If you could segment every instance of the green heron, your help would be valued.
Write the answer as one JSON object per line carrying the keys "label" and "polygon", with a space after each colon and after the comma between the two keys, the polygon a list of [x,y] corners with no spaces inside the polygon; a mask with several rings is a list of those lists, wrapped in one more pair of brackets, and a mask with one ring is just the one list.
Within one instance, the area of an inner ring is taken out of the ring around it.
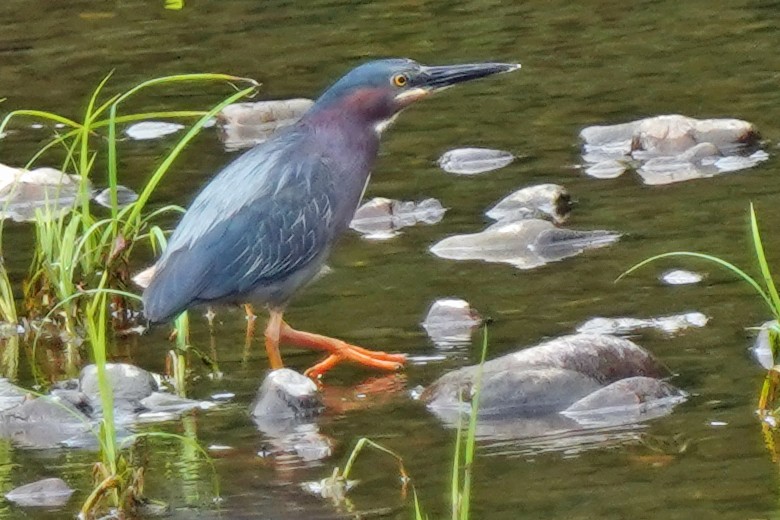
{"label": "green heron", "polygon": [[328,337],[292,329],[282,318],[290,298],[320,271],[336,240],[347,228],[367,186],[378,151],[380,135],[400,111],[429,94],[461,82],[518,69],[520,64],[486,63],[428,67],[407,59],[387,59],[369,62],[355,68],[330,87],[297,123],[286,128],[229,163],[196,197],[169,240],[167,249],[154,267],[154,273],[143,295],[144,313],[150,322],[166,322],[195,304],[246,303],[266,305],[271,314],[265,330],[265,344],[272,369],[281,368],[280,342],[323,351],[328,356],[306,372],[316,379],[344,359],[380,369],[396,370],[405,362],[405,356],[368,350]]}

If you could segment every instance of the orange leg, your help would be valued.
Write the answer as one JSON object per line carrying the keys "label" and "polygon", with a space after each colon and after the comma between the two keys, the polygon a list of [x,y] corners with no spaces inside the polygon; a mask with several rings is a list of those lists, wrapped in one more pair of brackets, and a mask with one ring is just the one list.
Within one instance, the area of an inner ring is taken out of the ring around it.
{"label": "orange leg", "polygon": [[278,369],[284,367],[279,350],[279,346],[281,335],[281,328],[284,323],[282,320],[282,313],[277,311],[271,311],[270,316],[265,331],[265,344],[271,369]]}
{"label": "orange leg", "polygon": [[348,360],[371,367],[384,370],[395,370],[400,369],[407,358],[401,354],[390,354],[383,352],[369,350],[349,344],[341,340],[307,332],[295,330],[281,320],[281,313],[272,312],[271,319],[277,316],[280,321],[279,330],[279,341],[288,342],[297,346],[319,350],[329,353],[328,357],[323,361],[315,365],[306,371],[306,375],[316,379],[342,361]]}

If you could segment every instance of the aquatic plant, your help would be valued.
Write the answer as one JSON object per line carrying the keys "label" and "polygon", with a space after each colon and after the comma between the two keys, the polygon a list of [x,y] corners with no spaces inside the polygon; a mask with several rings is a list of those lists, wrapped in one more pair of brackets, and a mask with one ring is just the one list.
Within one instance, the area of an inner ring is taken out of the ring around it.
{"label": "aquatic plant", "polygon": [[[95,286],[97,272],[110,271],[109,287],[124,288],[127,280],[126,263],[133,246],[148,236],[150,221],[166,212],[182,210],[178,206],[171,205],[146,213],[146,205],[154,191],[174,162],[207,122],[227,105],[255,92],[258,83],[253,80],[222,74],[189,74],[168,76],[145,81],[123,93],[111,96],[104,102],[98,102],[110,77],[109,73],[92,93],[80,122],[54,113],[35,110],[15,110],[6,115],[0,124],[0,135],[15,118],[31,117],[65,126],[61,130],[26,163],[28,168],[56,149],[63,148],[65,153],[61,169],[75,172],[78,183],[77,203],[68,215],[49,204],[36,217],[36,250],[25,292],[28,305],[43,315],[58,302],[66,299],[77,290]],[[120,208],[118,201],[118,180],[117,125],[154,118],[197,118],[194,124],[155,168],[136,201]],[[232,94],[209,111],[163,111],[120,115],[119,110],[128,100],[146,89],[191,81],[248,83],[252,86]],[[96,163],[106,165],[111,216],[99,219],[91,210],[92,189],[90,179],[96,176]],[[72,333],[77,312],[72,309],[64,309],[65,328]],[[114,302],[119,314],[124,302],[120,299]]]}
{"label": "aquatic plant", "polygon": [[[670,252],[653,256],[638,263],[620,275],[619,280],[642,267],[663,258],[684,257],[699,259],[721,266],[748,284],[762,300],[775,320],[775,324],[768,328],[769,342],[773,360],[777,360],[780,352],[780,327],[777,323],[780,319],[780,295],[773,279],[762,241],[755,209],[751,202],[750,207],[750,233],[753,245],[754,254],[761,274],[760,278],[749,275],[746,271],[731,263],[716,256],[702,253],[683,251]],[[763,383],[758,403],[759,411],[763,414],[769,413],[777,414],[780,410],[774,407],[780,385],[780,371],[774,366],[768,369]]]}

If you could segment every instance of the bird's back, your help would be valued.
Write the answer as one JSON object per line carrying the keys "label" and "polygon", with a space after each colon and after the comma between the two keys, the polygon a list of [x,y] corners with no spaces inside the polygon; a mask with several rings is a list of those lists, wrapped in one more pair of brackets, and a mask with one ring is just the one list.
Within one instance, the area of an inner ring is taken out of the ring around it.
{"label": "bird's back", "polygon": [[272,305],[282,305],[295,290],[317,272],[333,240],[346,228],[359,201],[362,186],[356,191],[343,185],[350,175],[368,176],[368,169],[372,160],[365,160],[355,167],[331,153],[327,142],[317,138],[317,132],[301,122],[243,154],[221,171],[197,196],[170,238],[167,248],[155,267],[155,273],[143,296],[145,316],[152,322],[168,321],[195,303],[244,300],[260,293]]}

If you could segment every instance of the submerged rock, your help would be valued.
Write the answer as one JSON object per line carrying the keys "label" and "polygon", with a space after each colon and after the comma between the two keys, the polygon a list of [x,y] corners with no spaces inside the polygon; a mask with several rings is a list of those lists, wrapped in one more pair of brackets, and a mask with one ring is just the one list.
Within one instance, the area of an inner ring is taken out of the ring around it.
{"label": "submerged rock", "polygon": [[584,140],[583,160],[592,165],[585,172],[597,178],[609,178],[619,175],[619,163],[638,161],[637,171],[647,185],[659,185],[706,177],[753,167],[769,157],[766,153],[755,149],[759,142],[759,135],[753,124],[737,119],[713,119],[699,120],[679,115],[663,115],[618,125],[589,127],[582,130],[579,136]]}
{"label": "submerged rock", "polygon": [[23,507],[47,507],[51,508],[64,506],[68,501],[74,490],[69,487],[61,478],[48,478],[24,485],[16,488],[5,494],[5,498],[11,502]]}
{"label": "submerged rock", "polygon": [[[106,368],[107,376],[112,388],[115,400],[139,402],[159,389],[153,374],[133,365],[120,363],[107,363]],[[79,378],[79,390],[88,396],[92,401],[99,402],[100,396],[96,365],[88,365],[82,369]]]}
{"label": "submerged rock", "polygon": [[609,334],[623,335],[630,334],[641,329],[654,329],[664,333],[672,335],[686,329],[704,327],[710,319],[699,311],[654,318],[612,318],[598,317],[590,319],[577,327],[577,332],[584,333]]}
{"label": "submerged rock", "polygon": [[674,386],[658,379],[641,376],[637,376],[619,380],[584,397],[567,408],[562,413],[569,416],[574,416],[578,414],[628,412],[635,412],[647,407],[665,405],[668,398],[679,400],[685,395]]}
{"label": "submerged rock", "polygon": [[16,445],[22,447],[38,449],[55,448],[74,438],[79,438],[92,435],[90,419],[67,400],[54,396],[46,396],[28,400],[17,406],[0,412],[0,437],[8,439]]}
{"label": "submerged rock", "polygon": [[628,169],[627,162],[611,159],[607,159],[595,163],[585,169],[585,173],[590,176],[599,179],[612,179],[621,176]]}
{"label": "submerged rock", "polygon": [[315,383],[309,378],[290,369],[283,368],[269,372],[262,384],[250,409],[250,413],[257,428],[267,436],[270,446],[265,446],[263,450],[276,457],[277,461],[295,463],[315,461],[330,456],[334,445],[331,439],[319,432],[315,420],[323,408],[321,395]]}
{"label": "submerged rock", "polygon": [[432,304],[422,325],[433,342],[437,347],[448,348],[466,345],[470,344],[472,332],[481,322],[479,315],[470,305],[467,301],[455,298],[438,299]]}
{"label": "submerged rock", "polygon": [[350,224],[351,228],[363,234],[366,238],[379,240],[391,238],[397,235],[400,229],[421,223],[426,224],[434,224],[441,221],[446,211],[438,200],[431,198],[425,199],[419,202],[393,200],[381,197],[377,197],[370,200],[358,208]]}
{"label": "submerged rock", "polygon": [[774,358],[771,347],[769,334],[770,330],[774,328],[776,332],[780,333],[780,326],[776,320],[772,320],[766,322],[759,326],[757,335],[754,343],[751,349],[754,359],[764,368],[768,370],[775,366]]}
{"label": "submerged rock", "polygon": [[587,249],[603,247],[615,242],[620,238],[620,234],[604,230],[590,231],[569,230],[556,227],[552,222],[536,219],[529,219],[515,222],[498,222],[479,233],[453,236],[444,239],[431,247],[431,252],[440,257],[457,260],[478,260],[509,263],[520,269],[530,269],[580,254]]}
{"label": "submerged rock", "polygon": [[448,151],[441,156],[438,161],[439,165],[445,172],[464,175],[472,175],[486,172],[502,168],[510,164],[516,158],[510,153],[505,151],[482,148],[461,148]]}
{"label": "submerged rock", "polygon": [[79,192],[81,178],[52,168],[41,168],[33,170],[28,170],[0,165],[0,219],[10,218],[18,222],[31,221],[35,219],[37,209],[56,218],[70,211],[76,202]]}
{"label": "submerged rock", "polygon": [[[119,185],[117,188],[117,199],[118,207],[122,208],[134,202],[138,199],[138,194],[126,187]],[[100,205],[111,209],[111,190],[107,188],[93,196],[93,200]]]}
{"label": "submerged rock", "polygon": [[322,409],[321,396],[315,383],[309,378],[290,369],[283,368],[269,372],[258,391],[250,411],[251,415],[256,418],[282,419],[311,417],[317,415]]}
{"label": "submerged rock", "polygon": [[[495,440],[502,453],[513,452],[512,443],[518,443],[520,452],[564,451],[574,453],[592,448],[636,441],[636,424],[670,413],[675,405],[685,400],[686,394],[660,378],[670,375],[652,355],[634,343],[614,336],[579,334],[554,339],[536,346],[486,362],[484,368],[476,435],[483,440]],[[470,410],[469,404],[478,367],[474,366],[456,370],[443,376],[423,391],[421,398],[438,418],[451,427],[462,424]]]}
{"label": "submerged rock", "polygon": [[497,221],[509,221],[539,218],[550,218],[556,223],[561,224],[567,219],[572,207],[571,197],[566,189],[562,186],[551,184],[542,184],[521,189],[507,196],[486,212],[486,216]]}
{"label": "submerged rock", "polygon": [[185,128],[182,124],[159,121],[143,121],[130,126],[125,130],[125,134],[131,139],[136,140],[152,140],[164,137],[180,131]]}
{"label": "submerged rock", "polygon": [[251,147],[268,139],[273,133],[282,128],[293,124],[300,119],[303,115],[313,104],[313,100],[300,98],[299,99],[275,100],[250,103],[238,103],[227,106],[217,115],[217,124],[220,130],[220,138],[228,151]]}
{"label": "submerged rock", "polygon": [[662,282],[668,285],[682,285],[695,284],[701,282],[704,278],[704,276],[698,273],[690,271],[678,269],[663,272],[659,278]]}
{"label": "submerged rock", "polygon": [[[644,376],[658,379],[669,375],[660,363],[648,352],[629,340],[608,335],[590,334],[576,334],[562,337],[486,362],[483,368],[479,415],[540,415],[562,411],[584,397],[609,384],[629,377]],[[441,409],[462,410],[466,402],[472,397],[474,380],[479,367],[470,366],[445,374],[422,392],[421,399],[433,410]]]}

